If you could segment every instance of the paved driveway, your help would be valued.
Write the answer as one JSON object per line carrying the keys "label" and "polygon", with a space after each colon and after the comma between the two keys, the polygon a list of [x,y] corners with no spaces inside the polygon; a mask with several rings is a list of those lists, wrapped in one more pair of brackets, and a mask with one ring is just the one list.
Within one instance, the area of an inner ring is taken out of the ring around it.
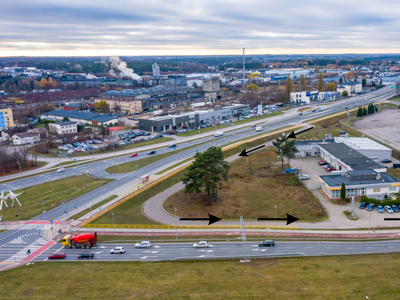
{"label": "paved driveway", "polygon": [[310,180],[305,180],[304,182],[308,189],[316,189],[320,188],[321,185],[319,180],[318,179],[318,175],[325,175],[329,172],[326,172],[323,168],[323,167],[318,165],[318,161],[322,159],[318,155],[317,157],[301,158],[293,160],[292,159],[290,163],[291,167],[296,167],[301,169],[302,170],[298,173],[301,174],[306,174],[310,176]]}

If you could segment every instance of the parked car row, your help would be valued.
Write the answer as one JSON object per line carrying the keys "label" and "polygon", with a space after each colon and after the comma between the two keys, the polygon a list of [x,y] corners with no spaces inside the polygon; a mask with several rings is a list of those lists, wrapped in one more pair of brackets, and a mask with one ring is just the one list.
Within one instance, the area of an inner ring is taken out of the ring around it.
{"label": "parked car row", "polygon": [[322,160],[321,159],[318,163],[321,167],[322,165],[324,169],[328,172],[335,171],[336,169],[328,163],[326,161]]}
{"label": "parked car row", "polygon": [[[386,212],[391,213],[397,212],[396,213],[400,212],[400,205],[396,206],[397,205],[385,205],[383,208],[380,204],[379,206],[378,204],[377,209],[379,213],[384,213],[384,211],[388,211]],[[366,207],[368,211],[372,211],[373,210],[375,206],[373,203],[367,204],[366,202],[362,202],[359,207],[361,209],[365,209]]]}

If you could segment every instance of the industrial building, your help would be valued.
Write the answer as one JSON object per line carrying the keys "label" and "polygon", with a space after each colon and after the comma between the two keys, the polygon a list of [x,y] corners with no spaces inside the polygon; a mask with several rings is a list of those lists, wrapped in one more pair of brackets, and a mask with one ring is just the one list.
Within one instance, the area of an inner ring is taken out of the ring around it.
{"label": "industrial building", "polygon": [[154,86],[156,87],[147,88],[129,89],[120,91],[114,90],[106,92],[101,94],[100,98],[105,100],[110,99],[121,98],[140,100],[143,111],[147,111],[159,109],[188,106],[194,102],[204,101],[205,99],[201,93],[192,91],[192,88],[185,86]]}
{"label": "industrial building", "polygon": [[210,79],[203,79],[202,82],[202,88],[204,95],[208,100],[208,101],[212,102],[216,101],[220,93],[220,79],[214,77]]}
{"label": "industrial building", "polygon": [[55,110],[43,114],[40,118],[57,121],[62,121],[66,117],[71,121],[76,122],[82,124],[86,124],[98,126],[109,125],[113,125],[118,122],[118,117],[112,116],[105,116],[93,113],[81,112],[68,111],[62,110]]}
{"label": "industrial building", "polygon": [[337,92],[330,92],[308,91],[303,91],[301,92],[291,92],[290,95],[290,99],[291,103],[296,104],[308,104],[312,102],[321,101],[330,101],[335,100],[337,96]]}

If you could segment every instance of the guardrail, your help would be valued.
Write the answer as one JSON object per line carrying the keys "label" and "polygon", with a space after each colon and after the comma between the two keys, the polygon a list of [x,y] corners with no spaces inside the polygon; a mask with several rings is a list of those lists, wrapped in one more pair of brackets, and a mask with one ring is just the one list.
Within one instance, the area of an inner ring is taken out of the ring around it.
{"label": "guardrail", "polygon": [[[207,225],[179,225],[175,227],[174,225],[150,225],[142,224],[144,225],[132,224],[89,224],[85,224],[81,227],[90,228],[106,228],[129,229],[185,229],[241,229],[241,225],[218,225],[220,226],[214,225],[209,226]],[[275,225],[245,225],[245,229],[275,229]],[[276,229],[299,230],[297,226],[276,225]]]}

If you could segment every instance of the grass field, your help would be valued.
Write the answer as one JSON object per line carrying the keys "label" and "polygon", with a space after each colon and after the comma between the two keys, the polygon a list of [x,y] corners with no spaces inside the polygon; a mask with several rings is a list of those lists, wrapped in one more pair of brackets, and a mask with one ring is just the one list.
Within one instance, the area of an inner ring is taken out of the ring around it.
{"label": "grass field", "polygon": [[[295,216],[303,221],[314,222],[323,220],[327,217],[321,205],[293,174],[284,174],[274,151],[270,148],[255,153],[246,158],[237,160],[231,163],[227,182],[223,182],[218,190],[218,201],[210,203],[205,193],[197,194],[187,194],[182,190],[169,197],[164,203],[164,207],[168,212],[173,213],[175,206],[182,216],[189,217],[201,217],[210,213],[224,219],[239,219],[241,215],[248,219],[257,219],[257,217],[274,215],[275,204],[277,217],[285,217],[287,213]],[[251,175],[249,161],[251,161],[252,174]]]}
{"label": "grass field", "polygon": [[73,219],[76,220],[85,215],[91,212],[92,211],[94,212],[96,209],[102,206],[112,200],[118,197],[117,195],[112,195],[104,200],[92,206],[90,210],[90,208],[88,208],[70,217],[69,219]]}
{"label": "grass field", "polygon": [[[48,211],[62,204],[62,202],[66,202],[82,195],[82,176],[80,175],[53,181],[14,191],[14,193],[18,193],[23,192],[18,198],[23,207],[16,206],[3,209],[1,213],[3,216],[3,220],[7,221],[16,220],[17,211],[19,211],[19,220],[28,220],[36,216],[41,214],[44,210]],[[113,180],[97,179],[84,175],[85,189],[86,193],[102,186]],[[8,200],[9,205],[12,203]],[[42,204],[43,201],[45,205]]]}
{"label": "grass field", "polygon": [[400,285],[398,265],[400,261],[400,254],[390,254],[331,257],[299,258],[252,260],[249,264],[236,261],[189,262],[160,262],[152,263],[130,262],[39,262],[3,272],[0,294],[1,300],[18,299],[66,299],[68,294],[77,299],[233,299],[311,299],[315,300],[324,299],[367,299],[400,299]]}
{"label": "grass field", "polygon": [[395,101],[400,100],[400,95],[395,95],[397,96],[394,96],[388,99],[390,101]]}
{"label": "grass field", "polygon": [[156,175],[160,175],[165,173],[166,172],[179,166],[184,164],[185,163],[190,161],[193,160],[193,157],[189,157],[191,158],[186,159],[175,164],[167,168],[160,171],[161,172],[156,173]]}
{"label": "grass field", "polygon": [[157,224],[144,216],[141,211],[142,204],[148,199],[154,196],[178,182],[183,176],[185,171],[187,170],[183,170],[164,180],[127,201],[123,203],[96,219],[90,223],[103,224],[113,224],[112,214],[113,212],[114,216],[115,224]]}

